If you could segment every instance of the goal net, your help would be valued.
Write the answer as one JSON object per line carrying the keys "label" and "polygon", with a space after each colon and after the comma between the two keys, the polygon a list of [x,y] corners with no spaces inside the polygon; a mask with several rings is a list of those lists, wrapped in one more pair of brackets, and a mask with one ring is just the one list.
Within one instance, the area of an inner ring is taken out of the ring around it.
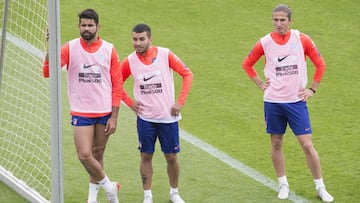
{"label": "goal net", "polygon": [[51,145],[49,132],[50,126],[49,122],[50,116],[49,81],[44,79],[42,75],[42,63],[45,53],[46,47],[45,34],[47,27],[48,10],[47,7],[47,0],[0,0],[0,37],[1,41],[0,58],[0,158],[0,180],[12,188],[31,202],[48,202],[51,198]]}

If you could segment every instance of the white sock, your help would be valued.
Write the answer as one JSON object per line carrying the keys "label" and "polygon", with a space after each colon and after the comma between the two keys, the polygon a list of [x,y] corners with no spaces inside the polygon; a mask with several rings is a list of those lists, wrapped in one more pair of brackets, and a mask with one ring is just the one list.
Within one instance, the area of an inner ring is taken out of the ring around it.
{"label": "white sock", "polygon": [[325,186],[322,178],[318,179],[314,179],[314,181],[316,189],[317,190],[322,187],[325,188]]}
{"label": "white sock", "polygon": [[170,195],[175,194],[173,193],[178,193],[178,188],[174,188],[170,187]]}
{"label": "white sock", "polygon": [[104,189],[106,193],[111,193],[113,190],[114,185],[113,184],[106,175],[105,175],[104,179],[103,179],[99,181],[98,182],[100,186]]}
{"label": "white sock", "polygon": [[88,198],[88,202],[93,202],[97,201],[97,197],[99,190],[100,187],[99,184],[89,183],[89,189]]}
{"label": "white sock", "polygon": [[152,193],[151,189],[147,190],[144,190],[144,197],[148,196],[152,198],[153,196],[152,197]]}
{"label": "white sock", "polygon": [[286,184],[284,185],[289,185],[287,179],[287,177],[285,176],[280,176],[282,177],[278,177],[278,181],[279,185],[283,185]]}

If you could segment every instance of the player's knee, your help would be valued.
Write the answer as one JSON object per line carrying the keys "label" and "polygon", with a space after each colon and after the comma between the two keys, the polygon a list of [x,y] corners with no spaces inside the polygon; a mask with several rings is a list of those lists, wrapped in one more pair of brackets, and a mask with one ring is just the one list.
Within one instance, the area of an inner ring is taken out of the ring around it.
{"label": "player's knee", "polygon": [[282,148],[282,141],[278,140],[274,141],[272,141],[272,149],[276,151],[277,150],[281,150]]}
{"label": "player's knee", "polygon": [[80,162],[85,163],[89,161],[87,160],[90,160],[92,156],[93,155],[89,152],[79,152],[77,153],[78,157],[78,160],[79,158]]}
{"label": "player's knee", "polygon": [[168,164],[173,164],[177,163],[177,157],[176,153],[172,153],[170,154],[165,154],[165,158],[166,158]]}
{"label": "player's knee", "polygon": [[142,152],[141,155],[141,160],[144,162],[151,162],[152,160],[153,154],[152,153],[148,153]]}
{"label": "player's knee", "polygon": [[314,147],[311,141],[307,142],[305,142],[301,144],[301,146],[304,152],[307,153],[313,153],[311,152],[315,151]]}
{"label": "player's knee", "polygon": [[94,147],[92,150],[93,155],[96,160],[102,160],[104,155],[105,147]]}

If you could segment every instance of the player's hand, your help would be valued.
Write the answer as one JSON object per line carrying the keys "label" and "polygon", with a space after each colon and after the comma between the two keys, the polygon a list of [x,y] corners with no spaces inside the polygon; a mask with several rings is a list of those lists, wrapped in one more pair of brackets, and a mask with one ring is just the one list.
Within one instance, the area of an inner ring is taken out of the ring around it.
{"label": "player's hand", "polygon": [[48,42],[49,38],[49,34],[50,35],[48,30],[47,28],[45,35],[46,42]]}
{"label": "player's hand", "polygon": [[303,101],[307,101],[308,99],[314,95],[314,92],[309,89],[304,88],[300,90],[298,95],[301,99],[302,98]]}
{"label": "player's hand", "polygon": [[133,104],[130,108],[137,114],[141,112],[142,112],[143,108],[143,106],[141,102],[136,101],[135,100]]}
{"label": "player's hand", "polygon": [[115,133],[116,130],[117,120],[116,118],[110,117],[107,122],[105,129],[105,135],[109,135]]}
{"label": "player's hand", "polygon": [[181,108],[182,108],[182,105],[177,103],[176,103],[172,106],[171,111],[171,115],[174,116],[179,116]]}
{"label": "player's hand", "polygon": [[268,78],[266,78],[265,82],[263,82],[259,85],[257,86],[263,91],[265,91],[270,85],[270,79]]}

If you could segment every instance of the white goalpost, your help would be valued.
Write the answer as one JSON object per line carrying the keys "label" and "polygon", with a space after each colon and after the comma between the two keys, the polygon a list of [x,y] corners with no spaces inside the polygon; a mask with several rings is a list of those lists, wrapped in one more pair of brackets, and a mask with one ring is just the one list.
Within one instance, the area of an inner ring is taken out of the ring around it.
{"label": "white goalpost", "polygon": [[51,80],[44,78],[42,74],[42,64],[47,48],[45,37],[46,30],[52,31],[49,45],[50,65],[55,68],[59,64],[59,5],[58,0],[14,0],[0,0],[0,77],[0,180],[31,202],[63,202],[62,183],[61,128],[60,87],[59,70],[51,70],[50,76]]}

